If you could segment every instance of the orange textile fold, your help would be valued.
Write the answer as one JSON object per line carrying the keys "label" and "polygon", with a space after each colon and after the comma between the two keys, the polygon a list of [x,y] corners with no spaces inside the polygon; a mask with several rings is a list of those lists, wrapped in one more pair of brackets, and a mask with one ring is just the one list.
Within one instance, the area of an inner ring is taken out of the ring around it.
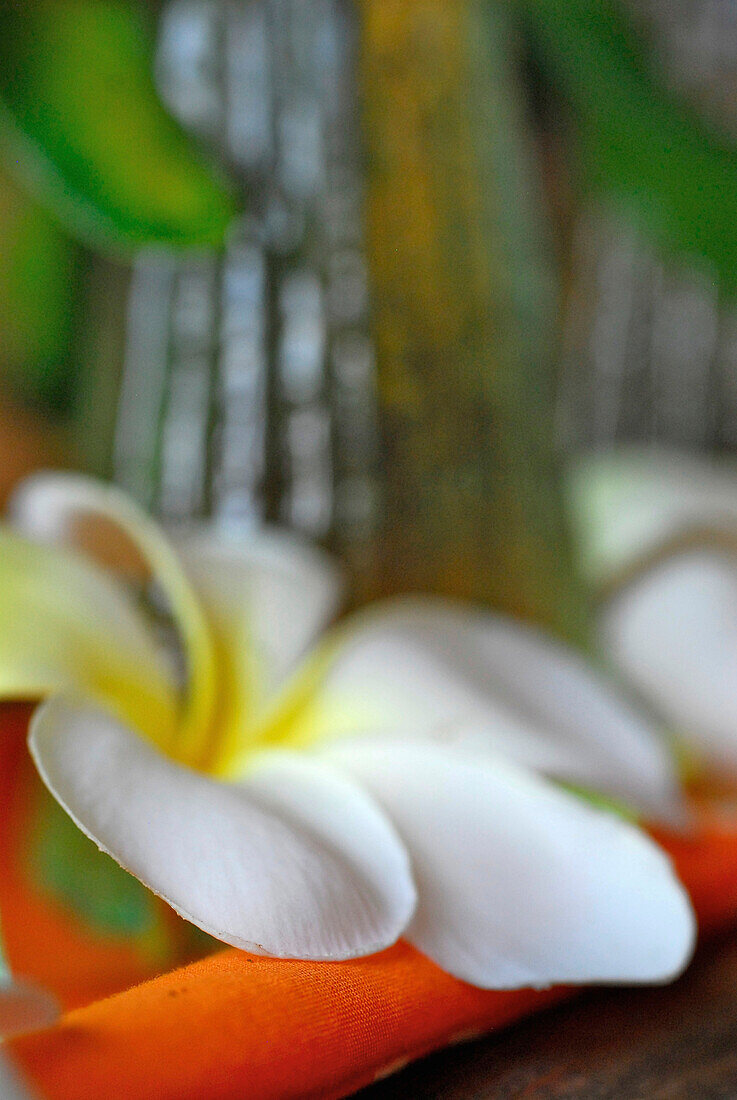
{"label": "orange textile fold", "polygon": [[[95,1100],[108,1095],[134,1100],[232,1100],[300,1097],[341,1098],[430,1050],[510,1023],[571,994],[572,990],[485,992],[452,978],[407,944],[401,943],[374,957],[333,964],[276,960],[228,950],[68,1014],[56,1027],[12,1041],[7,1046],[33,1086],[48,1100]],[[655,831],[656,839],[668,850],[693,899],[702,930],[708,933],[737,920],[737,821],[719,817],[716,810],[701,809],[698,828],[686,837]]]}

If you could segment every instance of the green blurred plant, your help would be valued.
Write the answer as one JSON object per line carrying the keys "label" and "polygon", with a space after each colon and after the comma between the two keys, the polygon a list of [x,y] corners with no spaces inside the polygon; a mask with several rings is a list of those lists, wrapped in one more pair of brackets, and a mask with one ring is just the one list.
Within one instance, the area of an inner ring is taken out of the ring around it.
{"label": "green blurred plant", "polygon": [[6,384],[31,404],[64,412],[68,409],[72,396],[73,370],[71,360],[71,346],[76,314],[76,289],[79,283],[81,264],[80,250],[47,212],[31,199],[4,173],[0,171],[0,253],[4,257],[0,269],[0,370]]}
{"label": "green blurred plant", "polygon": [[78,378],[78,349],[75,344],[75,321],[83,289],[81,281],[91,251],[125,261],[143,246],[159,245],[171,248],[220,247],[236,209],[235,197],[227,180],[168,115],[157,96],[152,77],[152,12],[131,0],[0,0],[0,152],[5,166],[0,182],[0,245],[5,261],[0,277],[0,369],[6,384],[30,401],[58,414],[69,410]]}
{"label": "green blurred plant", "polygon": [[144,8],[127,0],[36,0],[31,4],[7,1],[0,5],[0,136],[9,166],[22,184],[60,218],[74,236],[106,251],[127,254],[145,244],[160,243],[169,246],[220,246],[234,212],[234,200],[224,177],[205,159],[165,110],[156,93],[152,76],[151,25]]}
{"label": "green blurred plant", "polygon": [[616,200],[662,248],[686,258],[706,261],[729,293],[737,289],[737,154],[727,135],[718,134],[689,105],[668,92],[653,73],[647,45],[635,32],[621,5],[607,0],[520,0],[521,11],[537,56],[548,79],[564,95],[570,107],[578,155],[576,176],[581,191],[605,194]]}

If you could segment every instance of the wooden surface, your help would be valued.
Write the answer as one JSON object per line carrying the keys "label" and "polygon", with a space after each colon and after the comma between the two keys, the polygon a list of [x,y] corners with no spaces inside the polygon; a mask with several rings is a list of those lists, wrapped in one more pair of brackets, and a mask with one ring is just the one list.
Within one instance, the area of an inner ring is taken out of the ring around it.
{"label": "wooden surface", "polygon": [[530,1100],[711,1100],[737,1098],[737,932],[703,947],[686,975],[673,986],[657,989],[596,991],[502,1033],[436,1054],[357,1094],[356,1100],[471,1100],[524,1098]]}

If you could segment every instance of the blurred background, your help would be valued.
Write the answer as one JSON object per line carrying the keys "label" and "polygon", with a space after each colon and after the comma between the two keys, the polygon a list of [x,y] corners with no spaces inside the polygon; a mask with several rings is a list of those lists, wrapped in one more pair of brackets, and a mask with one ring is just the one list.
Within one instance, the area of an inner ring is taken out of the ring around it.
{"label": "blurred background", "polygon": [[353,574],[355,601],[398,590],[431,590],[472,598],[545,623],[579,641],[587,633],[587,599],[568,532],[562,470],[581,453],[655,442],[709,453],[737,447],[737,10],[731,0],[517,0],[308,0],[1,0],[0,22],[0,490],[37,465],[68,465],[113,478],[169,523],[208,517],[245,533],[262,522],[282,523],[339,552]]}

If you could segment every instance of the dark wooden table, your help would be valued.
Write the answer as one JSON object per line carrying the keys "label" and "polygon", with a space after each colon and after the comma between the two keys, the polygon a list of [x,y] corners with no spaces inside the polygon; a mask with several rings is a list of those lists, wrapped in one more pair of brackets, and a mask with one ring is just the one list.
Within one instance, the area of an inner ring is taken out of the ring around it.
{"label": "dark wooden table", "polygon": [[467,1100],[524,1098],[528,1100],[693,1100],[737,1100],[737,932],[703,946],[685,977],[668,988],[594,991],[499,1034],[436,1054],[357,1094],[355,1100]]}

